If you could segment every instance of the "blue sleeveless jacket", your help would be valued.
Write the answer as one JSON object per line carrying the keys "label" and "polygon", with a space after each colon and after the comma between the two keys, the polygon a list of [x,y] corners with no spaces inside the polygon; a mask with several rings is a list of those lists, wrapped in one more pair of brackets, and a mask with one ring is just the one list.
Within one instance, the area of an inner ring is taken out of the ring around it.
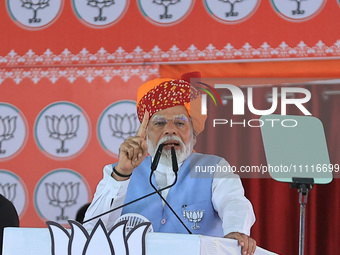
{"label": "blue sleeveless jacket", "polygon": [[[192,178],[190,175],[190,166],[192,167],[191,171],[195,171],[194,166],[216,166],[222,158],[216,156],[193,153],[184,162],[179,170],[177,183],[170,189],[167,197],[167,201],[193,234],[199,234],[219,237],[223,237],[222,222],[217,213],[214,209],[211,201],[212,195],[212,178]],[[176,217],[166,205],[163,206],[162,201],[158,194],[153,195],[124,207],[122,214],[129,213],[138,213],[150,220],[155,232],[182,233],[188,233]],[[126,203],[150,193],[154,191],[149,182],[151,162],[151,157],[149,156],[133,171],[128,188],[125,200]],[[155,187],[157,186],[153,175],[152,180]]]}

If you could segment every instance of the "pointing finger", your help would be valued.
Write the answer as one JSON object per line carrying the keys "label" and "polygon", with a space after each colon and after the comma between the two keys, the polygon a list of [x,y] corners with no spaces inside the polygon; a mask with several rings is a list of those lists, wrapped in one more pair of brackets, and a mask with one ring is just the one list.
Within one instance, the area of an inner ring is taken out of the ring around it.
{"label": "pointing finger", "polygon": [[146,136],[146,133],[147,127],[149,120],[149,115],[148,111],[145,111],[144,115],[143,120],[137,132],[137,136],[139,136],[143,138],[147,137]]}

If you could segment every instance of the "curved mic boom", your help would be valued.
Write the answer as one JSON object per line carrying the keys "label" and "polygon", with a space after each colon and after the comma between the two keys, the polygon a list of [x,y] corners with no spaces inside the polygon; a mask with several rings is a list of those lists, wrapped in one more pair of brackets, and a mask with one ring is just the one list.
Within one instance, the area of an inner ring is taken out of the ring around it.
{"label": "curved mic boom", "polygon": [[[192,233],[180,218],[171,206],[161,194],[161,190],[157,190],[157,188],[153,185],[152,180],[152,175],[155,170],[156,170],[160,157],[164,144],[161,144],[158,149],[156,153],[154,161],[152,163],[150,175],[149,180],[150,184],[155,191],[160,197],[168,207],[175,216],[180,222],[190,235]],[[171,149],[172,167],[175,174],[175,179],[171,186],[173,186],[175,185],[177,181],[177,177],[178,167],[177,159],[174,147],[172,145]],[[157,155],[159,151],[159,157],[156,161],[156,157]],[[154,169],[152,169],[153,165],[154,165]],[[154,162],[157,162],[157,165],[156,163],[154,164]]]}

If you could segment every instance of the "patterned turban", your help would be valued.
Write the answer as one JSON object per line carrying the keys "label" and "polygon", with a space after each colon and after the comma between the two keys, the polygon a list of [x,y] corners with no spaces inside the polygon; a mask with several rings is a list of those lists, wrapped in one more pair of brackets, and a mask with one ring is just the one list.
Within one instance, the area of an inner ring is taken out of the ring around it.
{"label": "patterned turban", "polygon": [[[197,135],[204,130],[206,115],[201,115],[201,96],[197,89],[192,86],[189,82],[183,79],[158,78],[147,82],[139,87],[137,95],[137,115],[141,123],[146,109],[149,113],[150,117],[158,111],[180,105],[184,106],[192,120],[194,130]],[[189,79],[187,73],[181,77]],[[197,75],[196,71],[194,75]]]}

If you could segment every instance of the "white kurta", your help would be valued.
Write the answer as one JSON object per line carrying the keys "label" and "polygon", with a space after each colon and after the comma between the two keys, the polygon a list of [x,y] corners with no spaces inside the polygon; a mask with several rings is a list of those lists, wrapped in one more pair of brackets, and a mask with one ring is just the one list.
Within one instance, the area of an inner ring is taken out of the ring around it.
{"label": "white kurta", "polygon": [[[248,199],[244,195],[244,190],[240,178],[236,175],[232,173],[227,173],[215,173],[212,184],[212,203],[214,208],[223,222],[222,228],[225,235],[231,232],[238,232],[250,235],[250,229],[255,221],[255,217],[252,206]],[[117,181],[111,176],[113,169],[112,165],[106,165],[103,170],[103,178],[98,185],[91,204],[88,209],[85,216],[85,221],[100,214],[123,204],[125,199],[126,194],[129,183],[129,179],[125,181]],[[160,164],[154,174],[159,189],[173,183],[175,176],[171,168]],[[121,214],[122,208],[100,217],[107,229],[111,229],[115,222]],[[84,223],[86,229],[92,229],[97,221],[97,219]],[[217,164],[222,167],[230,165],[227,161],[223,159]],[[166,198],[169,190],[162,191],[162,195]]]}

